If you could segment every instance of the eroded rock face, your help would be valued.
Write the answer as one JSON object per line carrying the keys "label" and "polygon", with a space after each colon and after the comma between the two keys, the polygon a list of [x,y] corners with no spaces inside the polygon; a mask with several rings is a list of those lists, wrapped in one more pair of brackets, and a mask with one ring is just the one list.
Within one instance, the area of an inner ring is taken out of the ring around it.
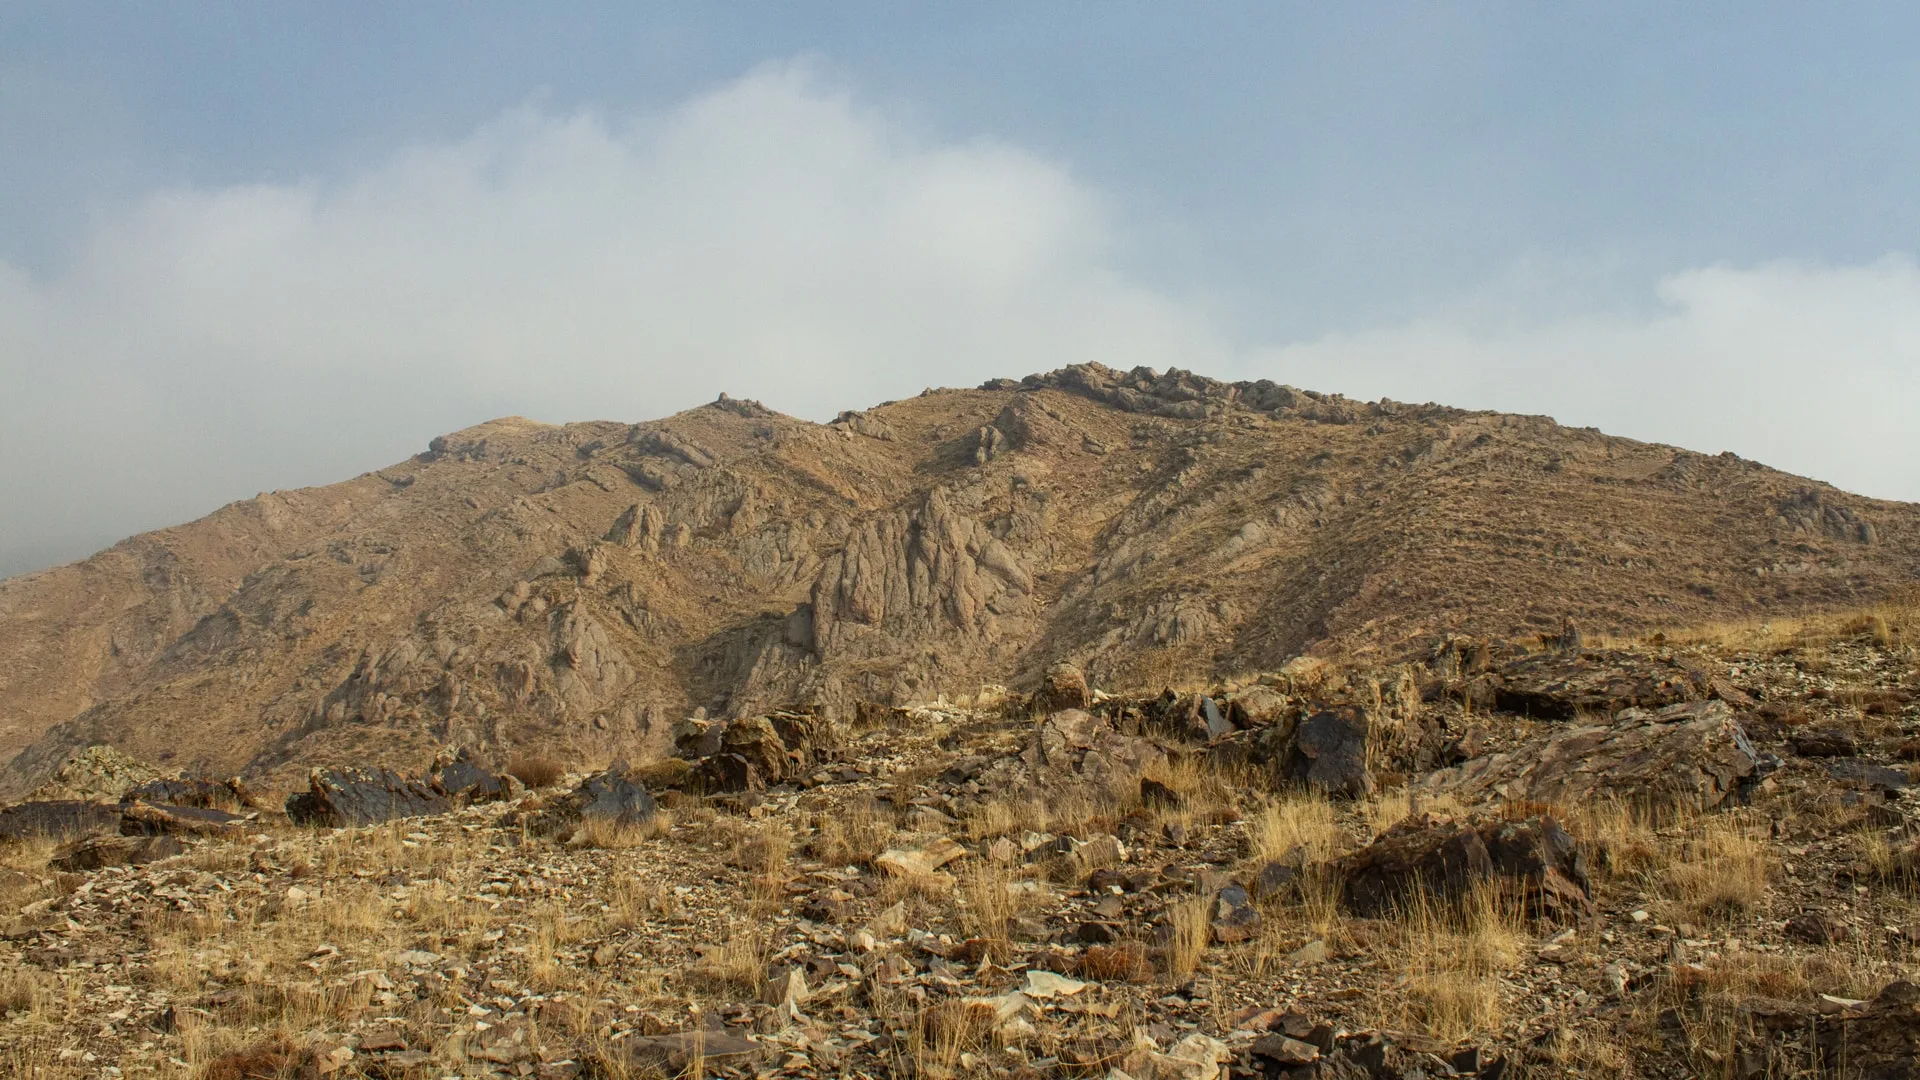
{"label": "eroded rock face", "polygon": [[677,734],[675,751],[678,756],[694,763],[684,786],[709,793],[759,790],[768,785],[792,782],[807,774],[834,740],[831,724],[810,715],[789,712],[719,721],[687,721]]}
{"label": "eroded rock face", "polygon": [[481,767],[474,758],[470,749],[463,747],[456,751],[444,752],[436,758],[430,773],[430,782],[434,789],[460,806],[510,798],[517,783],[511,777],[495,774]]}
{"label": "eroded rock face", "polygon": [[1626,707],[1655,708],[1708,698],[1713,680],[1709,672],[1668,658],[1662,659],[1631,651],[1614,650],[1584,655],[1574,652],[1546,653],[1523,657],[1503,665],[1491,676],[1493,705],[1500,710],[1543,719],[1573,719],[1580,716],[1609,716]]}
{"label": "eroded rock face", "polygon": [[1459,905],[1477,889],[1490,887],[1521,896],[1530,914],[1571,919],[1592,911],[1586,860],[1573,840],[1551,816],[1479,825],[1427,814],[1409,817],[1378,837],[1372,844],[1337,864],[1337,873],[1344,879],[1342,902],[1350,911],[1365,917],[1385,917],[1424,900],[1443,905]]}
{"label": "eroded rock face", "polygon": [[316,768],[309,773],[309,791],[289,796],[285,813],[293,823],[338,828],[376,824],[397,818],[445,813],[453,803],[425,781],[384,769]]}
{"label": "eroded rock face", "polygon": [[1725,702],[1714,700],[1668,706],[1657,711],[1625,709],[1610,724],[1577,726],[1551,732],[1511,751],[1479,757],[1427,776],[1420,787],[1475,796],[1490,794],[1548,804],[1569,805],[1609,797],[1649,806],[1684,806],[1704,810],[1721,804],[1770,763],[1761,759]]}
{"label": "eroded rock face", "polygon": [[117,800],[130,788],[143,784],[159,776],[158,770],[106,744],[88,747],[61,764],[47,781],[29,797],[34,801],[79,800]]}
{"label": "eroded rock face", "polygon": [[1091,701],[1085,673],[1075,665],[1061,660],[1050,666],[1032,700],[1031,707],[1037,713],[1047,714],[1069,709],[1086,709]]}

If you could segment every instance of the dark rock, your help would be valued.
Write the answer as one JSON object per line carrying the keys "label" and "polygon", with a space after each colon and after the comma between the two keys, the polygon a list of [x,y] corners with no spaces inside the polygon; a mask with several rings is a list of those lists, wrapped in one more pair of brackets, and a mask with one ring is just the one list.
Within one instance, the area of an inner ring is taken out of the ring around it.
{"label": "dark rock", "polygon": [[618,827],[635,827],[651,821],[657,811],[655,801],[641,784],[633,779],[625,762],[616,762],[605,771],[586,778],[578,787],[556,801],[553,806],[534,815],[529,824],[532,832],[541,835],[569,833],[581,823],[589,821],[603,822]]}
{"label": "dark rock", "polygon": [[1282,779],[1315,788],[1336,796],[1363,798],[1374,792],[1374,781],[1367,765],[1369,725],[1365,711],[1352,705],[1314,714],[1300,721],[1280,772]]}
{"label": "dark rock", "polygon": [[1835,1069],[1845,1067],[1844,1075],[1865,1080],[1920,1080],[1920,987],[1908,981],[1895,981],[1883,989],[1860,1014],[1818,1018],[1815,1039],[1824,1064]]}
{"label": "dark rock", "polygon": [[1577,842],[1551,817],[1542,816],[1523,820],[1504,821],[1479,831],[1498,878],[1524,883],[1529,915],[1569,920],[1592,914],[1591,885],[1587,862]]}
{"label": "dark rock", "polygon": [[170,835],[136,837],[120,835],[108,835],[86,838],[71,842],[56,850],[49,864],[53,869],[71,872],[87,872],[110,866],[140,865],[177,855],[184,851],[184,846],[178,838]]}
{"label": "dark rock", "polygon": [[452,801],[422,780],[406,777],[383,768],[314,768],[309,775],[309,791],[290,796],[285,807],[288,818],[296,824],[339,828],[376,824],[397,818],[432,815],[448,812]]}
{"label": "dark rock", "polygon": [[0,809],[0,842],[14,842],[37,838],[61,841],[116,828],[120,817],[119,807],[109,803],[78,800],[48,800],[22,803]]}
{"label": "dark rock", "polygon": [[1312,1064],[1320,1059],[1322,1053],[1318,1047],[1283,1034],[1269,1034],[1254,1041],[1250,1050],[1255,1056],[1267,1059],[1280,1067],[1289,1068]]}
{"label": "dark rock", "polygon": [[214,809],[129,802],[122,804],[120,830],[123,835],[198,835],[230,837],[239,835],[250,819]]}
{"label": "dark rock", "polygon": [[1830,728],[1795,731],[1788,739],[1795,754],[1804,757],[1822,758],[1853,757],[1858,753],[1858,745],[1852,736],[1843,730]]}
{"label": "dark rock", "polygon": [[1245,888],[1235,884],[1221,889],[1214,896],[1210,926],[1213,942],[1229,944],[1247,940],[1259,933],[1262,918]]}

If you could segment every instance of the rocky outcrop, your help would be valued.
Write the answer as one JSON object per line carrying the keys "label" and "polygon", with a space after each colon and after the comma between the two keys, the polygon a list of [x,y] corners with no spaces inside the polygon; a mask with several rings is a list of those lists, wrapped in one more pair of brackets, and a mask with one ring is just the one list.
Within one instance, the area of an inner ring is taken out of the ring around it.
{"label": "rocky outcrop", "polygon": [[1624,649],[1590,654],[1545,653],[1523,657],[1501,666],[1492,676],[1492,704],[1500,710],[1543,719],[1573,719],[1580,716],[1609,717],[1625,707],[1658,708],[1677,703],[1704,700],[1710,695],[1711,675],[1702,668],[1688,666],[1670,657],[1653,657]]}
{"label": "rocky outcrop", "polygon": [[114,828],[120,820],[120,808],[114,804],[85,800],[39,800],[0,808],[0,842],[16,842],[37,839],[63,841]]}
{"label": "rocky outcrop", "polygon": [[834,740],[831,725],[813,716],[790,712],[720,721],[691,720],[683,722],[676,737],[676,755],[693,763],[684,784],[690,790],[706,792],[730,792],[759,790],[768,785],[792,782],[808,774]]}
{"label": "rocky outcrop", "polygon": [[29,799],[40,801],[57,800],[117,800],[130,789],[159,777],[160,771],[106,744],[89,747],[63,762],[41,787],[33,792]]}
{"label": "rocky outcrop", "polygon": [[1478,797],[1490,794],[1551,805],[1567,805],[1607,797],[1649,807],[1685,806],[1699,811],[1720,805],[1772,764],[1755,750],[1726,703],[1715,700],[1668,706],[1660,710],[1628,709],[1609,724],[1580,725],[1556,730],[1507,751],[1476,758],[1422,779],[1421,788]]}
{"label": "rocky outcrop", "polygon": [[528,818],[529,830],[538,835],[570,836],[585,823],[596,823],[615,828],[633,828],[643,826],[652,820],[657,811],[655,801],[646,789],[632,776],[625,762],[616,762],[607,769],[584,780],[573,790]]}

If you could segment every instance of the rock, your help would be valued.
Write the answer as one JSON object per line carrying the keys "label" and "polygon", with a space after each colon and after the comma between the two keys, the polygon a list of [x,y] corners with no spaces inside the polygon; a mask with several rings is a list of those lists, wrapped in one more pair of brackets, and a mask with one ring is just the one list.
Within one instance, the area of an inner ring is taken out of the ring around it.
{"label": "rock", "polygon": [[500,800],[508,797],[512,784],[511,778],[491,773],[478,765],[469,748],[462,747],[457,750],[443,752],[435,758],[429,772],[429,780],[433,788],[457,805],[469,805]]}
{"label": "rock", "polygon": [[240,835],[250,819],[219,810],[130,802],[121,805],[121,833],[128,835],[159,835],[163,834],[232,837]]}
{"label": "rock", "polygon": [[1717,806],[1760,772],[1763,762],[1726,704],[1714,700],[1670,706],[1656,712],[1626,709],[1610,724],[1573,726],[1538,735],[1511,750],[1482,757],[1428,775],[1418,787],[1474,797],[1489,793],[1538,803],[1577,805],[1612,796],[1640,805],[1661,808],[1677,805],[1702,810]]}
{"label": "rock", "polygon": [[338,828],[377,824],[397,818],[442,814],[451,808],[451,801],[422,780],[403,776],[386,769],[334,768],[316,767],[309,772],[309,791],[290,796],[285,807],[289,820],[296,824]]}
{"label": "rock", "polygon": [[1286,715],[1292,701],[1287,695],[1266,686],[1256,685],[1235,693],[1227,705],[1228,719],[1238,728],[1265,727],[1281,721]]}
{"label": "rock", "polygon": [[1858,754],[1858,746],[1851,734],[1837,728],[1821,728],[1794,732],[1788,739],[1795,754],[1804,757],[1825,758],[1852,757]]}
{"label": "rock", "polygon": [[550,807],[534,814],[529,821],[529,830],[537,835],[570,835],[583,823],[594,822],[617,828],[636,828],[651,822],[657,812],[656,803],[645,787],[632,777],[625,761],[616,761],[605,770],[586,778],[572,791],[558,798]]}
{"label": "rock", "polygon": [[1087,681],[1081,669],[1072,663],[1061,661],[1050,666],[1032,700],[1031,707],[1035,713],[1048,714],[1067,709],[1086,709],[1091,702]]}
{"label": "rock", "polygon": [[1142,777],[1139,786],[1140,802],[1149,808],[1178,809],[1185,803],[1183,797],[1173,789],[1160,781]]}
{"label": "rock", "polygon": [[1201,695],[1198,699],[1197,704],[1198,736],[1205,741],[1212,741],[1234,730],[1233,724],[1229,722],[1224,712],[1210,696]]}
{"label": "rock", "polygon": [[120,807],[109,803],[81,800],[46,800],[21,803],[0,809],[0,842],[15,842],[37,838],[64,841],[118,827]]}
{"label": "rock", "polygon": [[1200,1033],[1195,1033],[1186,1036],[1164,1053],[1150,1055],[1157,1076],[1164,1080],[1215,1080],[1226,1073],[1221,1064],[1231,1059],[1232,1053],[1225,1042]]}
{"label": "rock", "polygon": [[110,866],[139,865],[178,855],[186,849],[176,836],[139,836],[109,835],[85,838],[63,845],[55,851],[49,863],[53,869],[71,872],[87,872]]}
{"label": "rock", "polygon": [[1425,813],[1401,821],[1362,850],[1337,862],[1335,871],[1343,880],[1342,905],[1364,917],[1385,917],[1415,902],[1415,891],[1441,904],[1460,905],[1476,889],[1493,886],[1521,891],[1530,912],[1540,916],[1575,918],[1592,912],[1586,866],[1576,844],[1550,816],[1476,826]]}
{"label": "rock", "polygon": [[799,967],[782,967],[763,984],[761,998],[763,1003],[775,1006],[804,1003],[810,992],[804,973]]}
{"label": "rock", "polygon": [[1834,1069],[1845,1068],[1847,1075],[1869,1080],[1913,1080],[1920,1075],[1920,986],[1906,980],[1889,983],[1864,1009],[1842,1008],[1837,1015],[1820,1017],[1815,1026],[1815,1041],[1824,1065]]}
{"label": "rock", "polygon": [[831,727],[814,716],[792,713],[777,713],[714,723],[696,721],[683,725],[676,739],[676,753],[696,762],[685,783],[689,789],[711,793],[757,791],[767,786],[800,781],[814,768],[821,750],[832,742]]}
{"label": "rock", "polygon": [[905,933],[908,928],[906,910],[904,902],[896,902],[895,904],[877,914],[865,927],[865,932],[875,938],[884,939],[895,937]]}
{"label": "rock", "polygon": [[1261,917],[1246,889],[1238,885],[1229,885],[1215,894],[1210,925],[1212,940],[1217,943],[1230,944],[1247,940],[1258,934],[1261,924]]}
{"label": "rock", "polygon": [[1367,766],[1369,726],[1365,711],[1357,707],[1348,706],[1314,714],[1300,721],[1280,770],[1281,779],[1306,785],[1336,796],[1363,798],[1374,792],[1374,780]]}

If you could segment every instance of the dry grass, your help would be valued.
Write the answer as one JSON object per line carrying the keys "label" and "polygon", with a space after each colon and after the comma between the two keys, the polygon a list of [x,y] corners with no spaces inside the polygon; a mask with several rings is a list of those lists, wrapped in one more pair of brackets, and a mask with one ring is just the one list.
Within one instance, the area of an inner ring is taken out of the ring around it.
{"label": "dry grass", "polygon": [[1920,591],[1909,591],[1871,606],[1796,617],[1775,617],[1726,621],[1666,629],[1633,637],[1589,636],[1589,648],[1613,648],[1639,644],[1710,647],[1772,653],[1799,650],[1815,652],[1840,641],[1865,640],[1881,648],[1905,650],[1920,646]]}
{"label": "dry grass", "polygon": [[967,859],[962,865],[958,878],[959,893],[958,900],[964,927],[968,933],[986,941],[995,961],[1004,962],[1012,956],[1011,929],[1013,921],[1025,911],[1031,894],[1022,887],[1012,867],[984,859]]}
{"label": "dry grass", "polygon": [[1469,809],[1450,793],[1435,793],[1415,792],[1405,788],[1395,788],[1379,794],[1368,800],[1361,808],[1363,819],[1370,834],[1377,836],[1412,815],[1428,813],[1463,818]]}
{"label": "dry grass", "polygon": [[545,788],[557,783],[566,775],[566,769],[557,761],[549,757],[537,755],[518,755],[511,760],[505,771],[531,789]]}

